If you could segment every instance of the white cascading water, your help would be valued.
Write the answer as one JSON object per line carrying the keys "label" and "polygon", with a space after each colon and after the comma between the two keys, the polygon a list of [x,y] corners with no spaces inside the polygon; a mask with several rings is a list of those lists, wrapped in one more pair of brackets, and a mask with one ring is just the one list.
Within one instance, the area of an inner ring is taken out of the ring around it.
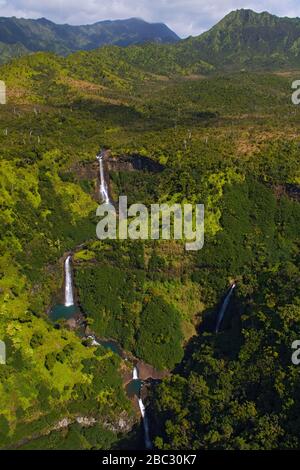
{"label": "white cascading water", "polygon": [[133,372],[133,380],[138,380],[139,376],[138,375],[138,371],[136,367],[134,367]]}
{"label": "white cascading water", "polygon": [[[152,443],[150,438],[149,429],[148,419],[146,413],[145,407],[141,398],[139,398],[138,401],[139,406],[141,414],[143,420],[144,434],[145,445],[146,449],[152,449]],[[136,367],[134,367],[133,372],[133,380],[138,380],[139,378],[138,371]]]}
{"label": "white cascading water", "polygon": [[90,335],[86,338],[91,339],[91,345],[94,346],[100,346],[101,344],[96,340],[95,336],[91,335]]}
{"label": "white cascading water", "polygon": [[65,301],[64,305],[67,307],[74,305],[73,285],[72,276],[71,261],[71,257],[70,255],[66,258],[65,263]]}
{"label": "white cascading water", "polygon": [[145,445],[146,449],[151,449],[152,447],[152,443],[150,439],[149,433],[149,429],[148,420],[145,410],[145,407],[141,398],[140,397],[138,401],[140,410],[143,420],[144,431]]}
{"label": "white cascading water", "polygon": [[99,162],[100,183],[100,195],[103,201],[107,204],[111,203],[110,202],[108,191],[108,187],[106,182],[105,180],[103,162],[103,157],[102,153],[96,157]]}
{"label": "white cascading water", "polygon": [[221,324],[225,313],[227,309],[230,299],[234,290],[236,286],[235,282],[231,287],[229,291],[229,292],[225,298],[218,315],[216,328],[215,332],[218,333]]}

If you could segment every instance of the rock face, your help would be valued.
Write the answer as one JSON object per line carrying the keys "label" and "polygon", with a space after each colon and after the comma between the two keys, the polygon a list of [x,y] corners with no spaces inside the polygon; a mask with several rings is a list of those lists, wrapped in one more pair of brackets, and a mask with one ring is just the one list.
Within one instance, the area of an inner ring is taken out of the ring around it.
{"label": "rock face", "polygon": [[129,416],[125,410],[119,416],[119,417],[111,421],[107,419],[103,421],[92,416],[78,416],[74,419],[75,418],[64,418],[59,421],[49,430],[46,432],[49,433],[52,431],[58,431],[65,428],[69,427],[72,423],[76,422],[84,427],[91,427],[98,423],[102,424],[105,428],[110,430],[114,432],[121,433],[129,432],[132,428],[136,420],[135,416]]}
{"label": "rock face", "polygon": [[[62,418],[54,427],[53,425],[52,431],[57,431],[67,427],[72,423],[72,420],[69,418]],[[51,431],[50,429],[49,433]]]}
{"label": "rock face", "polygon": [[154,172],[154,173],[163,171],[164,166],[147,157],[143,157],[139,155],[123,155],[117,157],[107,156],[106,160],[108,169],[110,171],[145,171]]}
{"label": "rock face", "polygon": [[71,318],[66,321],[66,325],[70,328],[68,329],[74,330],[76,329],[78,325],[77,326],[77,322],[75,318]]}
{"label": "rock face", "polygon": [[[139,155],[130,155],[112,156],[107,151],[104,157],[105,169],[107,171],[146,171],[154,173],[160,172],[164,170],[164,166],[147,157],[143,157]],[[99,165],[96,160],[93,162],[88,162],[84,163],[76,164],[72,169],[79,179],[95,180],[99,178]]]}
{"label": "rock face", "polygon": [[84,179],[88,180],[92,180],[98,178],[99,166],[99,165],[95,158],[95,161],[91,162],[79,163],[73,166],[72,170],[80,180],[84,180]]}
{"label": "rock face", "polygon": [[139,361],[136,365],[137,368],[139,372],[139,378],[142,380],[154,379],[155,380],[160,380],[169,375],[170,375],[170,372],[165,370],[166,371],[159,371],[157,370],[152,366],[143,362],[144,361]]}
{"label": "rock face", "polygon": [[[147,157],[143,157],[139,155],[123,155],[115,157],[111,155],[109,150],[105,150],[103,160],[104,175],[107,185],[108,193],[111,201],[113,201],[112,189],[110,183],[109,172],[122,172],[145,171],[153,173],[157,173],[164,170],[164,166]],[[100,189],[99,164],[95,158],[95,161],[82,163],[76,163],[71,169],[71,170],[79,180],[84,180],[94,182],[93,196],[95,200],[100,201],[99,197]]]}
{"label": "rock face", "polygon": [[77,423],[85,427],[89,427],[92,426],[97,423],[97,420],[93,417],[85,417],[81,416],[83,417],[77,417],[76,419]]}
{"label": "rock face", "polygon": [[129,416],[126,411],[123,411],[115,421],[110,421],[108,420],[101,423],[105,429],[109,430],[116,433],[127,433],[131,431],[137,419],[134,415],[129,417]]}

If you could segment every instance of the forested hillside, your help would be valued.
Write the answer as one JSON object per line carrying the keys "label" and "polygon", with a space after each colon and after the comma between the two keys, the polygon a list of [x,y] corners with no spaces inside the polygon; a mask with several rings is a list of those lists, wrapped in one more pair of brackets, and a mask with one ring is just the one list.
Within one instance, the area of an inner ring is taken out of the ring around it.
{"label": "forested hillside", "polygon": [[[300,337],[299,275],[300,185],[299,160],[300,110],[291,104],[291,83],[298,73],[245,72],[215,72],[205,77],[197,75],[182,62],[178,66],[166,55],[160,64],[151,64],[150,59],[159,46],[147,45],[142,48],[107,48],[73,54],[65,58],[42,52],[14,60],[0,68],[0,77],[7,83],[8,102],[0,107],[1,215],[0,337],[7,345],[7,365],[0,365],[0,448],[34,448],[103,449],[118,448],[126,437],[130,446],[140,418],[134,401],[127,396],[126,388],[132,369],[131,359],[140,360],[167,376],[157,385],[145,388],[152,440],[158,449],[254,449],[299,448],[299,368],[291,363],[291,343]],[[101,241],[96,239],[96,208],[99,201],[96,156],[102,146],[109,149],[112,158],[137,155],[160,163],[160,171],[115,169],[109,173],[113,198],[126,193],[129,203],[184,202],[205,203],[205,245],[202,251],[187,254],[182,241]],[[101,346],[92,346],[78,329],[73,330],[65,320],[52,321],[49,312],[62,296],[64,258],[72,251],[76,299],[92,333],[100,339],[116,340],[130,361]],[[232,282],[237,284],[219,333],[215,333],[216,317]]]}
{"label": "forested hillside", "polygon": [[159,43],[173,43],[179,40],[178,36],[165,25],[161,23],[157,24],[152,24],[137,18],[132,18],[127,20],[105,21],[101,21],[91,25],[74,26],[66,24],[57,24],[44,18],[35,20],[19,18],[8,18],[0,17],[0,42],[2,53],[0,57],[0,63],[6,62],[8,58],[32,53],[38,51],[50,51],[58,54],[65,55],[78,50],[90,50],[105,45],[110,45],[127,46],[133,44],[140,44],[148,42]]}
{"label": "forested hillside", "polygon": [[185,49],[191,53],[194,61],[197,55],[204,61],[211,63],[218,69],[266,69],[299,67],[300,61],[300,18],[280,18],[267,12],[257,13],[251,10],[240,9],[230,13],[211,29],[198,37],[187,39]]}
{"label": "forested hillside", "polygon": [[[101,47],[98,53],[99,59],[125,62],[148,72],[164,75],[208,74],[213,71],[270,70],[299,69],[300,65],[300,18],[281,18],[266,12],[259,13],[246,9],[242,9],[231,12],[209,30],[196,37],[191,37],[182,40],[164,24],[150,24],[138,19],[99,22],[93,25],[80,26],[58,25],[43,18],[38,20],[28,20],[12,18],[0,18],[0,63],[5,63],[11,58],[39,51],[52,52],[65,56],[73,52],[89,50]],[[127,46],[119,48],[101,48],[108,45]]]}

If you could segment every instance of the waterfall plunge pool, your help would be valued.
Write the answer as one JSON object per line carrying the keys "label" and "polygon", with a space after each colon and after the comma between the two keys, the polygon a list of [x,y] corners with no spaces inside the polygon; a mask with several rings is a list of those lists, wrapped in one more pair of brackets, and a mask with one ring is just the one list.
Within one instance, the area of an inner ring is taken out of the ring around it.
{"label": "waterfall plunge pool", "polygon": [[126,389],[127,394],[129,398],[131,398],[135,397],[140,398],[141,388],[142,390],[143,381],[139,379],[135,379],[133,380],[127,384]]}
{"label": "waterfall plunge pool", "polygon": [[66,306],[63,304],[56,304],[51,310],[49,315],[51,320],[55,322],[55,321],[62,320],[60,319],[68,320],[73,317],[78,313],[80,313],[78,308],[76,305]]}

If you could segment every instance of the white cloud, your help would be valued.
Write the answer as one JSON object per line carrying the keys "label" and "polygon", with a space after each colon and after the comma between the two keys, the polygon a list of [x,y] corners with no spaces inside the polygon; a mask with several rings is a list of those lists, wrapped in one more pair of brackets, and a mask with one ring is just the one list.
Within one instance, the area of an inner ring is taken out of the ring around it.
{"label": "white cloud", "polygon": [[106,19],[119,19],[131,17],[140,17],[148,21],[165,23],[181,36],[196,35],[209,28],[232,10],[239,8],[250,8],[256,11],[266,11],[283,16],[295,16],[300,15],[299,0],[244,0],[120,0],[73,0],[0,0],[0,16],[13,16],[29,18],[38,18],[43,16],[49,19],[60,23],[79,24],[91,23]]}

